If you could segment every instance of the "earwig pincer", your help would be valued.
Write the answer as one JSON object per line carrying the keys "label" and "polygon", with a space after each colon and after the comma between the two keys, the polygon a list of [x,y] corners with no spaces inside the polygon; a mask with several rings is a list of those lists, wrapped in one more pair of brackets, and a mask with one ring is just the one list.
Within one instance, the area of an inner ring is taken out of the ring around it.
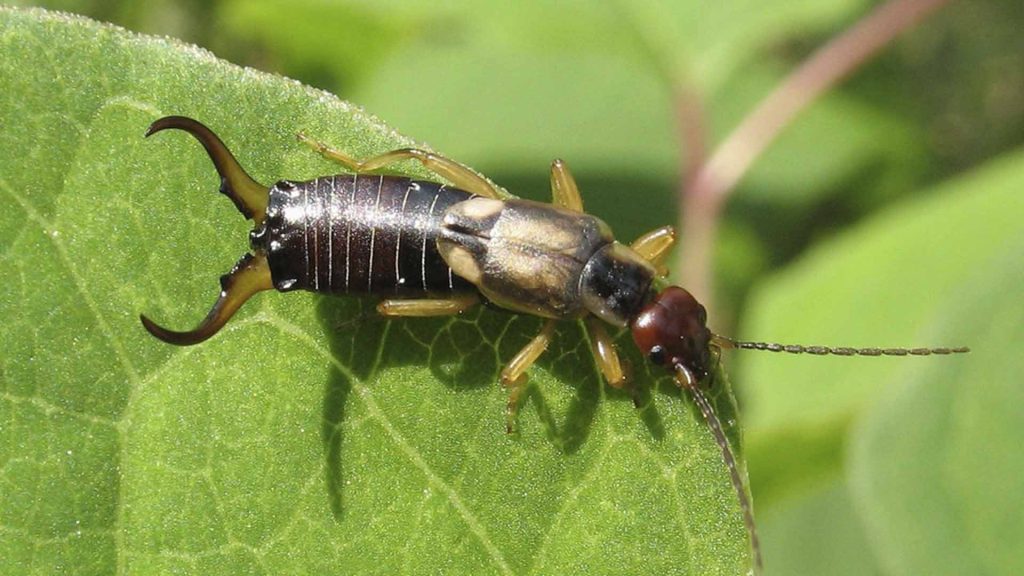
{"label": "earwig pincer", "polygon": [[[204,320],[193,331],[171,331],[141,315],[143,326],[156,338],[175,345],[197,344],[216,334],[248,298],[261,291],[276,289],[283,292],[302,289],[325,294],[367,294],[383,296],[376,309],[385,317],[453,315],[484,301],[506,310],[546,318],[541,330],[501,371],[501,384],[510,390],[505,423],[510,433],[527,371],[547,347],[559,320],[584,320],[597,366],[609,385],[623,389],[628,380],[605,324],[629,329],[638,348],[653,364],[664,366],[693,398],[720,448],[739,501],[758,570],[762,564],[751,504],[727,438],[703,390],[709,383],[709,373],[722,349],[740,348],[824,355],[896,356],[965,353],[968,348],[839,348],[743,342],[716,335],[707,328],[706,309],[683,287],[665,285],[663,262],[675,239],[672,227],[659,228],[626,245],[616,241],[607,223],[584,212],[579,190],[566,164],[557,159],[551,165],[552,204],[503,197],[493,184],[465,166],[431,152],[411,148],[394,150],[361,162],[299,134],[302,142],[322,155],[343,165],[352,172],[304,181],[281,180],[268,188],[252,180],[217,135],[200,122],[181,116],[167,116],[151,124],[146,136],[171,128],[188,132],[203,145],[221,178],[221,190],[255,226],[249,237],[251,249],[221,281],[221,294]],[[412,158],[452,185],[370,172]]]}

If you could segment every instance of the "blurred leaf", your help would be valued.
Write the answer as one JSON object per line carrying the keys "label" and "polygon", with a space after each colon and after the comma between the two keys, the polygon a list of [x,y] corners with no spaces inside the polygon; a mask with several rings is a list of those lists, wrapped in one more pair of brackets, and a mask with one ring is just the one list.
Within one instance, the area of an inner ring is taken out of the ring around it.
{"label": "blurred leaf", "polygon": [[[860,346],[909,346],[970,344],[972,334],[952,329],[947,333],[926,333],[921,330],[949,314],[949,299],[997,247],[1003,246],[1019,236],[1019,223],[1024,217],[1024,203],[1019,202],[1019,191],[1024,188],[1024,155],[1017,153],[970,174],[944,184],[924,197],[898,205],[830,242],[818,246],[803,259],[755,290],[742,337],[783,342]],[[918,359],[792,357],[750,352],[735,354],[748,402],[748,427],[761,432],[809,428],[854,415],[882,393],[907,364],[933,364],[940,369],[964,361],[961,357]]]}
{"label": "blurred leaf", "polygon": [[[903,191],[920,169],[920,158],[924,152],[923,137],[908,120],[891,111],[875,107],[856,97],[838,90],[825,95],[796,119],[753,165],[738,192],[737,200],[777,205],[779,211],[792,211],[794,207],[822,201],[822,195],[832,193],[864,171],[869,173],[870,184]],[[722,90],[725,97],[716,100],[713,125],[734,128],[784,77],[784,72],[762,63],[745,69]],[[855,194],[864,198],[869,192],[862,184]]]}
{"label": "blurred leaf", "polygon": [[[485,309],[453,320],[382,322],[365,317],[372,308],[359,300],[269,295],[255,299],[215,340],[185,350],[157,343],[140,328],[136,314],[143,310],[170,327],[187,327],[201,316],[216,290],[215,278],[243,252],[248,225],[215,191],[218,179],[198,145],[183,134],[163,133],[145,141],[140,135],[152,120],[167,113],[192,115],[213,126],[258,181],[310,177],[335,169],[293,141],[299,128],[359,157],[412,143],[350,105],[291,81],[228,65],[195,48],[62,15],[0,8],[0,246],[0,308],[4,353],[0,361],[0,572],[5,573],[399,573],[629,573],[736,574],[748,570],[749,554],[738,505],[716,446],[693,406],[666,379],[654,380],[631,347],[622,347],[648,392],[644,410],[636,411],[626,395],[601,386],[584,336],[575,322],[564,325],[555,344],[531,372],[533,384],[519,419],[520,435],[504,434],[505,392],[495,384],[499,367],[539,328],[538,320]],[[716,388],[716,405],[731,436],[738,441],[733,401],[725,382]]]}
{"label": "blurred leaf", "polygon": [[456,157],[467,158],[487,171],[545,172],[552,158],[563,157],[577,174],[601,169],[640,176],[652,172],[658,175],[675,174],[677,161],[674,131],[668,116],[672,102],[654,74],[623,59],[583,54],[558,54],[539,59],[528,54],[511,54],[484,47],[471,51],[440,50],[416,47],[403,52],[378,69],[372,82],[353,94],[354,98],[399,123],[408,122],[423,134],[429,134]]}
{"label": "blurred leaf", "polygon": [[1024,358],[1019,349],[1024,339],[1024,309],[1021,305],[1021,288],[1024,284],[1024,242],[1019,237],[995,250],[997,257],[980,259],[973,278],[950,302],[948,317],[936,325],[935,332],[971,334],[972,354],[960,362],[944,366],[929,364],[910,371],[870,413],[856,431],[851,470],[855,493],[873,545],[889,574],[1012,574],[1024,571],[1023,529],[1020,520],[1024,515],[1024,460],[1019,437],[1024,426],[1024,389],[1020,384]]}
{"label": "blurred leaf", "polygon": [[[737,0],[718,2],[655,0],[616,2],[642,44],[646,44],[655,57],[662,60],[674,82],[686,82],[706,94],[715,94],[740,66],[753,60],[763,59],[766,50],[774,44],[797,37],[824,32],[864,10],[870,4],[862,0],[845,0],[830,2],[813,0]],[[623,23],[617,20],[614,24],[617,30]]]}
{"label": "blurred leaf", "polygon": [[[1021,516],[1020,497],[1009,484],[1024,468],[1013,446],[997,447],[1012,438],[1021,425],[1017,354],[1006,347],[1017,341],[1010,332],[1020,322],[1014,280],[1000,272],[1022,270],[1019,224],[1024,215],[1018,192],[1024,188],[1024,154],[1016,153],[942,186],[926,196],[897,206],[818,249],[755,291],[743,336],[771,341],[861,346],[972,345],[970,356],[893,359],[796,357],[751,353],[736,353],[747,409],[750,457],[755,493],[767,486],[771,510],[794,507],[807,489],[808,475],[843,474],[844,445],[856,445],[852,481],[855,510],[865,519],[870,544],[886,569],[898,574],[1002,572],[1002,567],[1020,565],[1014,544],[1021,536],[1005,528]],[[964,407],[974,416],[958,425]],[[864,417],[869,422],[862,427],[849,427]],[[965,406],[969,397],[984,404]]]}
{"label": "blurred leaf", "polygon": [[[278,65],[304,77],[314,77],[326,70],[344,86],[357,81],[376,68],[381,60],[434,18],[442,16],[443,10],[435,4],[429,6],[405,2],[405,9],[383,10],[381,6],[366,5],[355,2],[325,2],[321,0],[227,0],[218,4],[217,11],[223,34],[239,44],[265,46],[264,52],[271,55]],[[222,38],[216,38],[223,44],[231,45]]]}
{"label": "blurred leaf", "polygon": [[[579,171],[612,170],[628,174],[650,174],[675,182],[679,155],[673,117],[673,89],[676,71],[694,70],[686,80],[709,101],[708,110],[729,106],[734,99],[750,104],[752,95],[721,89],[742,64],[765,62],[764,48],[796,36],[818,33],[863,10],[865,1],[677,2],[553,2],[549,0],[487,2],[456,0],[429,6],[404,2],[259,2],[233,0],[221,12],[234,29],[257,35],[284,58],[301,52],[300,69],[332,69],[340,79],[358,78],[341,86],[350,98],[416,133],[427,136],[440,147],[491,172],[536,171],[556,157],[563,157]],[[370,43],[359,41],[366,33],[374,37]]]}
{"label": "blurred leaf", "polygon": [[834,477],[828,481],[813,487],[805,487],[790,500],[785,507],[766,510],[760,515],[767,573],[791,576],[827,574],[831,576],[882,574],[873,555],[862,526],[854,510],[846,483]]}

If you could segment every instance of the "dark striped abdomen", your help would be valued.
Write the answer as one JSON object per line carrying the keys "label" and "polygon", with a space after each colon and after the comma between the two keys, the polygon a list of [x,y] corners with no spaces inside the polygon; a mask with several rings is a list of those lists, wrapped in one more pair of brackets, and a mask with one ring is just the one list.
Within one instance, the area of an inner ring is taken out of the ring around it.
{"label": "dark striped abdomen", "polygon": [[266,222],[252,237],[253,247],[266,250],[274,284],[281,291],[303,289],[324,293],[364,293],[407,296],[471,291],[475,288],[468,282],[454,274],[438,253],[436,241],[442,217],[447,207],[473,197],[470,193],[431,182],[393,176],[344,174],[300,182],[281,181],[270,188]]}

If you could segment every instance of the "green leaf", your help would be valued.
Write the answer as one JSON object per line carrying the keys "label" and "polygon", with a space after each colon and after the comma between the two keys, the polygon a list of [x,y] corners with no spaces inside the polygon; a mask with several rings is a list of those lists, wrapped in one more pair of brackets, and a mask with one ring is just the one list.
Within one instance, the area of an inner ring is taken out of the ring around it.
{"label": "green leaf", "polygon": [[[769,516],[793,514],[822,478],[841,478],[862,529],[858,535],[843,521],[830,516],[819,521],[816,528],[835,535],[831,549],[834,554],[868,544],[884,573],[911,574],[1015,573],[1024,565],[1018,544],[1022,536],[1018,520],[1024,513],[1018,479],[1024,471],[1024,459],[1014,443],[1024,423],[1019,378],[1021,372],[1019,287],[1024,266],[1024,248],[1018,228],[1024,212],[1018,193],[1024,186],[1024,152],[1016,152],[895,208],[827,243],[756,291],[743,336],[774,341],[859,346],[972,346],[970,355],[902,359],[785,357],[748,353],[738,358],[747,406],[750,462],[755,491]],[[764,532],[769,562],[772,541],[783,541],[767,522]]]}
{"label": "green leaf", "polygon": [[[254,299],[214,340],[186,349],[164,345],[147,335],[137,320],[142,311],[170,327],[189,327],[204,314],[216,292],[216,280],[246,248],[247,224],[216,190],[217,178],[199,145],[176,132],[141,138],[146,125],[164,114],[193,115],[217,130],[257,181],[312,177],[336,169],[293,141],[299,129],[360,157],[413,143],[349,104],[285,79],[231,66],[197,49],[64,15],[0,8],[0,272],[0,338],[5,348],[0,365],[0,573],[218,573],[626,573],[737,574],[749,569],[749,553],[739,509],[717,447],[696,410],[666,378],[655,379],[626,341],[621,347],[645,390],[643,410],[601,384],[584,334],[575,322],[561,326],[556,343],[533,369],[516,436],[504,434],[505,392],[496,385],[498,370],[539,329],[539,320],[486,309],[456,319],[383,322],[372,317],[369,301],[269,294]],[[735,407],[723,376],[714,398],[729,434],[738,442]]]}
{"label": "green leaf", "polygon": [[760,518],[763,548],[770,572],[795,576],[804,575],[860,576],[882,574],[873,555],[860,521],[856,514],[847,484],[840,478],[833,477],[827,482],[795,492],[785,506],[777,506],[763,512]]}
{"label": "green leaf", "polygon": [[889,574],[1020,573],[1024,568],[1024,551],[1020,546],[1024,533],[1019,520],[1024,514],[1024,463],[1019,440],[1024,423],[1024,390],[1020,385],[1020,374],[1024,373],[1024,357],[1018,348],[1024,339],[1024,309],[1020,304],[1020,287],[1024,285],[1024,243],[1018,239],[979,262],[973,281],[951,300],[949,317],[935,329],[947,333],[960,332],[971,335],[972,354],[962,362],[950,366],[928,365],[909,372],[891,393],[890,401],[876,403],[876,409],[860,424],[852,450],[851,475],[869,537]]}
{"label": "green leaf", "polygon": [[[746,338],[783,342],[859,346],[931,346],[971,344],[973,334],[953,329],[946,333],[928,331],[934,322],[951,314],[951,296],[960,291],[978,267],[997,249],[1019,238],[1019,223],[1024,217],[1024,205],[1017,196],[1024,185],[1024,154],[1013,154],[889,210],[810,252],[806,257],[755,289],[742,335]],[[746,385],[744,392],[749,399],[748,426],[759,433],[817,427],[849,418],[887,390],[893,378],[908,364],[925,363],[945,367],[964,361],[961,357],[919,359],[782,357],[761,353],[738,354],[735,359]]]}

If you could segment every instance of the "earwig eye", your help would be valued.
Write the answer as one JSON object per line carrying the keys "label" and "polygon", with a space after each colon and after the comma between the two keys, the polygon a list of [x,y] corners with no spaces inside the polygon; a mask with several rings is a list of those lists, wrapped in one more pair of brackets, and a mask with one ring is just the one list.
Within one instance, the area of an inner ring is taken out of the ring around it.
{"label": "earwig eye", "polygon": [[648,358],[653,364],[658,365],[663,365],[666,360],[665,350],[661,345],[657,345],[652,347],[648,353]]}

